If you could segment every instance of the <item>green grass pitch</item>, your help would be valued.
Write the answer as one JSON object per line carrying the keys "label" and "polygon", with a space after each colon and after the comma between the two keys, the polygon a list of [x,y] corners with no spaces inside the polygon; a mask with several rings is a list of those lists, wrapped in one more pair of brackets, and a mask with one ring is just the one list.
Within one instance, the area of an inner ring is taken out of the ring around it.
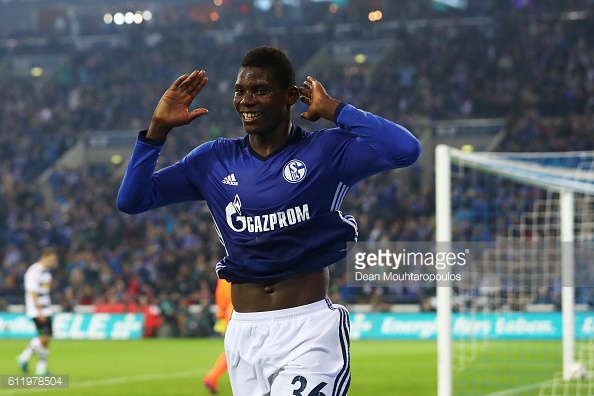
{"label": "green grass pitch", "polygon": [[[55,374],[69,374],[70,388],[50,391],[0,389],[0,396],[33,394],[70,395],[102,395],[118,396],[141,395],[177,396],[188,395],[199,396],[210,394],[201,384],[202,379],[223,349],[223,339],[157,339],[151,340],[117,341],[93,341],[53,340],[50,347],[49,368]],[[422,396],[435,395],[437,386],[436,369],[436,341],[352,341],[351,348],[352,382],[349,396],[391,395]],[[19,370],[16,364],[16,357],[26,346],[29,340],[0,340],[0,374],[18,374]],[[219,385],[219,396],[231,396],[230,386],[226,375],[221,378]],[[35,357],[30,363],[30,368],[34,369]]]}
{"label": "green grass pitch", "polygon": [[[488,341],[478,348],[474,354],[464,353],[468,357],[462,366],[460,358],[460,349],[454,347],[454,366],[458,368],[454,372],[455,394],[461,396],[492,395],[527,396],[539,395],[541,385],[553,379],[556,373],[562,369],[562,350],[561,341],[523,340],[517,341]],[[574,395],[582,396],[581,392]]]}
{"label": "green grass pitch", "polygon": [[[72,395],[126,395],[192,396],[210,395],[200,382],[223,349],[223,339],[146,339],[129,341],[96,341],[52,340],[49,368],[56,374],[69,374],[70,388],[50,391],[0,389],[0,396],[33,394]],[[466,362],[466,368],[454,373],[455,395],[473,396],[495,394],[504,390],[517,389],[504,395],[539,395],[539,383],[550,380],[561,368],[561,341],[490,341]],[[352,381],[349,396],[436,396],[437,382],[437,355],[435,341],[351,341]],[[15,358],[27,344],[29,340],[0,340],[0,374],[19,374]],[[227,374],[219,382],[219,396],[232,396]],[[576,391],[576,396],[589,394]],[[35,357],[29,367],[34,369]]]}

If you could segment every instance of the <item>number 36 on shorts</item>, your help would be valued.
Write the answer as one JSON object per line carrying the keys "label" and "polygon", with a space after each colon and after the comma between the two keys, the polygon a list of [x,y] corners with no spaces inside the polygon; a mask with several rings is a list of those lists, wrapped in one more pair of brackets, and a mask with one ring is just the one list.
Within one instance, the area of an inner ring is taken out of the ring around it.
{"label": "number 36 on shorts", "polygon": [[298,396],[327,396],[321,390],[328,384],[325,382],[321,382],[310,391],[306,394],[302,393],[308,388],[308,382],[306,378],[298,375],[293,378],[292,382],[297,388],[293,391],[293,395]]}

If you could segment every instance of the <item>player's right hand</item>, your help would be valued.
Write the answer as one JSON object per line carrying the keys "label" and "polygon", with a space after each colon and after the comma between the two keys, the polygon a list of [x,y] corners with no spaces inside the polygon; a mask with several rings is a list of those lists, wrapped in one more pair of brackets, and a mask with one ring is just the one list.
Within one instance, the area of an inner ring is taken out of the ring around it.
{"label": "player's right hand", "polygon": [[185,74],[176,79],[160,99],[155,109],[149,129],[146,136],[149,138],[160,141],[164,141],[167,135],[173,128],[188,124],[197,118],[208,113],[206,108],[189,109],[194,99],[206,84],[208,79],[204,70],[199,71],[195,70],[190,74]]}

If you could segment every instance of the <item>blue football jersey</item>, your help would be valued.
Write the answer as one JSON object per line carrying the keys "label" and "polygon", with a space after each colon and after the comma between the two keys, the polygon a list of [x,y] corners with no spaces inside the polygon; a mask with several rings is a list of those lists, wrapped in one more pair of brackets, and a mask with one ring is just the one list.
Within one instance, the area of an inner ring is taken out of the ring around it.
{"label": "blue football jersey", "polygon": [[234,282],[257,282],[316,270],[328,266],[346,256],[346,242],[357,240],[357,225],[353,217],[340,211],[341,205],[349,189],[357,182],[376,173],[410,165],[416,161],[421,151],[419,141],[406,129],[386,119],[343,103],[337,109],[334,120],[338,127],[309,132],[293,124],[288,141],[265,159],[251,149],[248,137],[229,139],[220,138],[200,145],[175,164],[154,172],[162,145],[139,135],[118,195],[118,208],[127,213],[139,213],[166,205],[195,200],[204,200],[208,204],[221,242],[227,255],[217,264],[216,270],[219,277]]}

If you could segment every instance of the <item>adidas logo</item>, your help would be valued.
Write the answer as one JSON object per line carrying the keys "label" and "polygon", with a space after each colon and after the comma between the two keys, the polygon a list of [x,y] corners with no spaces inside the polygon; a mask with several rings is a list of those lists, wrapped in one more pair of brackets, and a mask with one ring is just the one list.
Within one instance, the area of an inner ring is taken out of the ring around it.
{"label": "adidas logo", "polygon": [[238,181],[237,183],[234,173],[232,173],[224,178],[222,181],[223,184],[226,184],[236,186],[238,185]]}

